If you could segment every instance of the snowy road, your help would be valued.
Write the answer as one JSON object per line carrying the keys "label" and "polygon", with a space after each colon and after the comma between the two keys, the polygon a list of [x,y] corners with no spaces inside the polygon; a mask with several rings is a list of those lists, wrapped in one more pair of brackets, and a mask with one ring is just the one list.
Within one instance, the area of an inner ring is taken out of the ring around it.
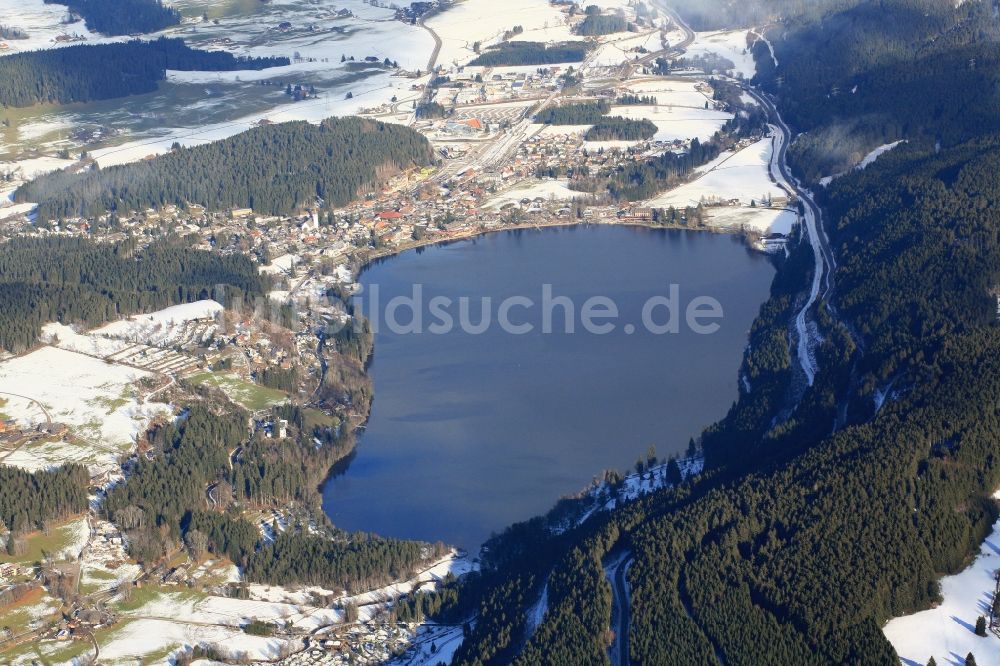
{"label": "snowy road", "polygon": [[814,271],[808,297],[795,317],[796,343],[796,355],[809,387],[813,384],[818,367],[815,351],[819,336],[810,311],[819,300],[828,296],[832,285],[832,273],[835,267],[835,261],[822,223],[821,212],[808,190],[803,189],[788,169],[786,158],[787,147],[791,140],[791,132],[769,98],[749,87],[748,92],[767,110],[778,132],[775,136],[775,148],[772,152],[772,173],[779,182],[789,188],[802,203],[803,225],[814,255]]}

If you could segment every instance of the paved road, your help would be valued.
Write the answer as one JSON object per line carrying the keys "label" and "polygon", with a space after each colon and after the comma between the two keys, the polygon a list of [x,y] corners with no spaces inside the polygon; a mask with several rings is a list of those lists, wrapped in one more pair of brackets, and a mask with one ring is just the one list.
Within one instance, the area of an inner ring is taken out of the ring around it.
{"label": "paved road", "polygon": [[612,628],[615,637],[609,653],[610,658],[613,666],[630,666],[629,650],[630,593],[626,576],[632,562],[632,555],[630,551],[624,551],[604,567],[605,574],[612,588],[613,597],[612,616]]}
{"label": "paved road", "polygon": [[767,110],[774,125],[780,132],[780,136],[775,136],[776,146],[772,160],[772,168],[776,167],[781,178],[803,204],[804,227],[813,252],[815,267],[808,297],[794,319],[797,338],[797,358],[806,378],[807,384],[812,386],[818,367],[815,357],[815,337],[812,332],[815,325],[812,321],[810,311],[817,302],[828,297],[832,288],[832,273],[835,267],[835,261],[822,222],[822,214],[808,190],[803,189],[790,172],[787,165],[787,148],[792,138],[791,131],[780,115],[770,97],[749,87],[748,92]]}

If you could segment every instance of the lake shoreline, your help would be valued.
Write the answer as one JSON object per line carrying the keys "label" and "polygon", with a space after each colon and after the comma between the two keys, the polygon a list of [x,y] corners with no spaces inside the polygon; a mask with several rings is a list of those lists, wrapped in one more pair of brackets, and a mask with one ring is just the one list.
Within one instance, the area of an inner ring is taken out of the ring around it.
{"label": "lake shoreline", "polygon": [[[442,238],[424,239],[368,253],[355,264],[352,272],[354,280],[359,280],[362,275],[387,259],[403,255],[407,250],[427,248],[429,246],[446,246],[459,241],[473,240],[480,236],[498,236],[495,232],[514,231],[572,228],[597,229],[609,227],[626,227],[670,231],[704,231],[711,232],[711,236],[736,236],[722,230],[707,228],[696,229],[680,226],[663,225],[630,220],[622,221],[616,219],[598,218],[591,220],[563,220],[546,223],[522,223],[493,228],[469,230]],[[343,514],[337,517],[328,505],[329,487],[334,480],[350,475],[346,473],[356,465],[364,448],[358,440],[363,430],[370,432],[374,411],[370,403],[363,421],[358,422],[353,429],[355,442],[351,452],[330,469],[319,489],[324,499],[324,513],[337,528],[351,531],[361,529],[386,536],[390,535],[394,538],[413,538],[420,541],[431,541],[442,540],[456,545],[445,536],[435,537],[424,535],[418,537],[402,536],[398,533],[365,523],[360,526],[346,524]],[[593,474],[609,468],[628,468],[630,462],[626,462],[611,464],[599,464],[591,468],[586,477],[581,477],[579,484],[571,487],[562,487],[550,497],[541,514],[558,503],[561,498],[582,492],[589,486],[587,482]],[[382,358],[381,350],[384,341],[375,338],[372,345],[372,352],[366,360],[365,372],[372,382],[374,396],[374,375],[372,365],[375,358]],[[760,259],[768,259],[768,264],[774,264],[770,255],[754,252],[745,244],[739,243],[741,255],[745,253]],[[689,253],[686,248],[676,248],[673,252],[690,255],[696,264],[698,259],[693,257],[699,253]],[[738,334],[740,338],[740,354],[745,346],[746,332],[741,329]],[[468,541],[458,541],[460,546],[470,551],[476,550]],[[658,246],[650,245],[649,252],[655,256],[658,251]],[[768,290],[774,275],[765,278]],[[680,440],[676,437],[664,440],[672,444]],[[699,267],[696,272],[703,274],[708,272]],[[611,441],[628,440],[631,435]],[[379,357],[375,356],[375,348],[380,350]],[[646,238],[637,243],[645,246]],[[371,468],[365,467],[364,474],[368,473]],[[686,235],[678,235],[674,238],[686,237]],[[366,447],[375,444],[366,442]],[[738,243],[734,237],[733,246]],[[372,494],[379,495],[376,491],[372,490]],[[496,528],[502,529],[505,524]],[[628,443],[621,446],[627,448]],[[377,395],[382,396],[382,390]],[[674,263],[667,260],[667,264]],[[680,280],[683,284],[687,280]],[[727,362],[726,366],[733,365]],[[687,441],[687,435],[683,441]]]}

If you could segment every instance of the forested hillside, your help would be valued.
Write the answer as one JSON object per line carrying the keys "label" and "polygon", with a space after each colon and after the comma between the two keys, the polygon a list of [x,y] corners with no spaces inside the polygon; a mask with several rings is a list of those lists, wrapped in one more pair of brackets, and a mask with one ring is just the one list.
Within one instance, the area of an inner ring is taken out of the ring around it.
{"label": "forested hillside", "polygon": [[227,298],[237,300],[262,293],[263,285],[255,265],[243,255],[223,256],[164,242],[156,243],[141,251],[130,241],[115,245],[94,243],[78,238],[31,239],[17,238],[0,245],[0,349],[19,353],[36,344],[41,326],[47,322],[80,323],[91,326],[139,312],[155,310],[174,304],[212,297],[220,286],[228,291]]}
{"label": "forested hillside", "polygon": [[165,5],[159,0],[45,0],[46,4],[62,4],[83,17],[89,30],[111,36],[153,32],[178,24],[180,20],[180,13],[175,9]]}
{"label": "forested hillside", "polygon": [[[488,545],[482,575],[441,593],[420,598],[411,606],[450,620],[475,613],[476,622],[456,656],[455,664],[609,664],[612,590],[603,570],[614,555],[631,553],[629,659],[635,664],[879,664],[894,666],[900,662],[880,628],[890,617],[926,608],[938,598],[938,577],[962,569],[998,515],[991,495],[1000,484],[1000,329],[996,321],[996,295],[1000,277],[1000,246],[993,204],[1000,199],[1000,132],[977,108],[961,123],[937,96],[953,83],[929,61],[900,85],[854,98],[861,101],[803,104],[790,117],[824,127],[840,122],[870,123],[877,107],[881,122],[900,122],[905,143],[863,170],[842,176],[819,195],[837,265],[834,296],[816,312],[824,339],[819,351],[821,372],[797,402],[788,323],[812,266],[809,246],[799,244],[783,264],[752,331],[742,371],[749,384],[727,416],[703,434],[707,471],[676,489],[661,491],[565,533],[551,531],[541,519],[518,525]],[[942,46],[949,32],[922,34],[938,16],[943,26],[965,25],[979,9],[942,7],[934,14],[925,3],[883,2],[848,11],[841,18],[872,38],[889,24],[896,39],[928,42],[945,61],[960,62],[971,46],[989,62],[986,25],[972,42]],[[833,29],[825,40],[790,37],[778,60],[801,63],[801,84],[789,79],[778,90],[782,106],[794,104],[794,90],[808,86],[828,89],[831,74],[815,65],[844,44]],[[868,72],[905,71],[894,49],[858,44]],[[548,610],[542,623],[528,639],[526,616],[544,588]],[[974,90],[992,90],[992,71],[964,78],[977,67],[952,74]],[[929,9],[915,17],[908,13],[915,5]]]}
{"label": "forested hillside", "polygon": [[[318,498],[315,490],[335,460],[350,452],[352,434],[301,430],[291,440],[247,441],[248,414],[230,405],[213,405],[209,402],[191,405],[182,421],[154,428],[149,435],[153,456],[139,458],[126,481],[112,488],[101,508],[128,536],[130,554],[141,562],[151,562],[187,544],[229,558],[245,570],[246,580],[276,584],[309,583],[336,589],[369,589],[409,575],[431,552],[427,544],[359,535],[340,535],[297,533],[281,534],[274,543],[265,544],[258,527],[236,512],[227,512],[228,507],[289,507],[293,501],[307,507]],[[209,511],[208,489],[218,504],[218,511]],[[230,466],[232,452],[242,445],[244,453]],[[272,447],[274,455],[262,455],[255,447]],[[322,436],[323,447],[316,448],[313,437]],[[303,455],[289,454],[288,450],[303,449]],[[300,413],[295,407],[278,408]],[[283,411],[281,416],[297,416]]]}
{"label": "forested hillside", "polygon": [[728,28],[758,26],[771,23],[793,21],[814,22],[836,15],[846,9],[859,4],[862,0],[712,0],[674,0],[670,5],[696,30],[714,30]]}
{"label": "forested hillside", "polygon": [[0,106],[24,107],[42,103],[69,103],[113,98],[155,91],[158,83],[166,78],[166,70],[199,71],[228,71],[242,69],[261,69],[289,64],[289,59],[278,57],[259,58],[237,57],[223,51],[203,51],[190,48],[180,39],[161,38],[153,41],[138,41],[91,45],[81,44],[59,48],[23,52],[0,58]]}
{"label": "forested hillside", "polygon": [[215,210],[244,206],[265,214],[287,214],[315,205],[318,199],[339,207],[359,197],[392,175],[415,165],[429,165],[434,157],[429,143],[422,135],[406,127],[353,117],[328,119],[317,125],[302,121],[257,127],[217,142],[173,151],[151,160],[74,174],[58,172],[42,177],[20,188],[15,195],[16,200],[38,202],[39,220],[98,215],[107,211],[131,211],[173,204],[183,207],[193,202]]}
{"label": "forested hillside", "polygon": [[[809,23],[771,29],[780,67],[775,68],[764,44],[759,45],[757,82],[778,96],[787,121],[804,133],[793,146],[789,156],[796,168],[811,179],[844,171],[878,145],[904,139],[929,138],[950,146],[986,132],[1000,132],[1000,98],[983,92],[1000,86],[1000,26],[992,2],[963,2],[958,8],[933,0],[893,0],[887,3],[863,3],[818,25]],[[823,57],[800,57],[818,46],[823,49]],[[886,11],[891,11],[894,19],[886,22]]]}

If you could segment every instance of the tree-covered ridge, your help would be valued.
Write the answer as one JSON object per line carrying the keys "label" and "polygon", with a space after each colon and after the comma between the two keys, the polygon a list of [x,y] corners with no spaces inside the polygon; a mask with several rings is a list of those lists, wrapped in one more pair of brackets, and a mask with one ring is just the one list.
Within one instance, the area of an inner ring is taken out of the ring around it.
{"label": "tree-covered ridge", "polygon": [[785,21],[802,21],[815,22],[825,18],[835,16],[840,12],[858,4],[864,0],[824,0],[820,2],[813,0],[675,0],[671,6],[696,30],[704,31],[765,25]]}
{"label": "tree-covered ridge", "polygon": [[506,42],[488,47],[468,64],[475,66],[490,66],[542,65],[579,62],[585,59],[591,46],[583,41],[564,42],[548,45],[543,43],[517,41],[519,42]]}
{"label": "tree-covered ridge", "polygon": [[265,214],[287,214],[316,205],[319,198],[329,205],[344,205],[371,190],[397,171],[433,162],[433,152],[427,139],[410,128],[354,117],[328,119],[317,125],[302,121],[256,127],[223,140],[199,146],[175,150],[151,160],[74,174],[59,172],[44,176],[20,188],[15,195],[18,200],[38,202],[38,216],[40,220],[97,215],[109,211],[132,211],[171,204],[182,206],[194,203],[216,210],[245,206]]}
{"label": "tree-covered ridge", "polygon": [[105,35],[114,36],[153,32],[179,24],[181,16],[177,10],[164,4],[161,0],[45,0],[45,4],[62,4],[83,17],[88,29]]}
{"label": "tree-covered ridge", "polygon": [[263,285],[255,265],[246,256],[234,255],[223,256],[165,242],[156,243],[137,251],[134,240],[118,244],[100,244],[77,238],[16,238],[0,245],[0,348],[14,352],[24,351],[36,343],[42,325],[48,322],[79,323],[91,326],[139,312],[159,309],[170,305],[212,297],[220,286],[228,292],[227,297],[235,299],[262,293]]}
{"label": "tree-covered ridge", "polygon": [[632,141],[647,140],[653,138],[657,132],[657,126],[651,121],[647,119],[633,119],[615,116],[602,119],[589,128],[584,137],[588,141]]}
{"label": "tree-covered ridge", "polygon": [[42,470],[32,473],[14,467],[0,466],[0,523],[15,536],[43,527],[47,521],[85,512],[88,506],[87,487],[89,477],[85,468],[78,465],[68,465],[50,470]]}
{"label": "tree-covered ridge", "polygon": [[[992,2],[963,3],[957,7],[932,0],[891,0],[883,3],[865,2],[818,25],[807,23],[772,32],[779,65],[776,69],[764,44],[758,44],[758,82],[777,96],[787,121],[803,133],[791,148],[789,158],[795,168],[811,179],[844,171],[875,147],[902,139],[930,138],[951,146],[987,132],[1000,132],[1000,99],[982,92],[1000,86],[1000,55],[996,46],[1000,31]],[[886,21],[887,11],[894,19]]]}
{"label": "tree-covered ridge", "polygon": [[289,64],[288,58],[274,57],[259,58],[237,57],[223,51],[203,51],[190,48],[180,39],[162,37],[152,41],[133,40],[126,42],[93,45],[81,44],[58,48],[18,53],[0,58],[0,106],[23,107],[44,103],[60,103],[83,102],[151,92],[156,90],[158,82],[166,79],[166,70],[199,71],[227,71],[243,69],[261,69]]}

